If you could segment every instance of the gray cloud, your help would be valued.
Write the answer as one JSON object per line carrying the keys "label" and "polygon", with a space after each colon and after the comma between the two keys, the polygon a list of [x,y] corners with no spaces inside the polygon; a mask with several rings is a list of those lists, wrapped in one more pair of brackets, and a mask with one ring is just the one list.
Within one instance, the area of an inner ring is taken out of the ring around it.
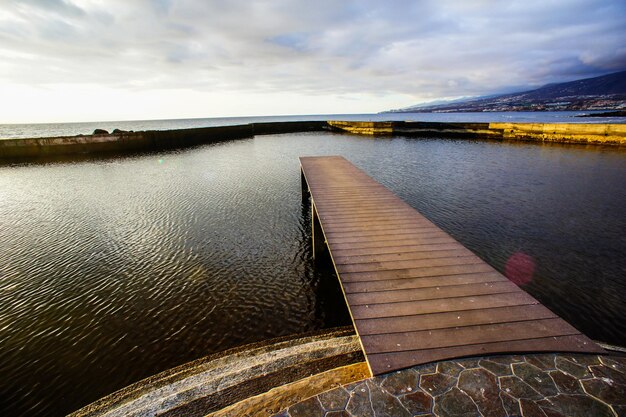
{"label": "gray cloud", "polygon": [[454,0],[406,1],[340,1],[235,0],[227,1],[155,0],[109,0],[105,2],[58,0],[30,0],[26,1],[0,1],[0,78],[2,82],[44,86],[61,83],[91,83],[125,89],[188,88],[197,91],[287,91],[306,94],[337,95],[363,92],[370,95],[407,94],[420,99],[479,95],[597,75],[625,68],[626,3],[595,0],[458,1]]}

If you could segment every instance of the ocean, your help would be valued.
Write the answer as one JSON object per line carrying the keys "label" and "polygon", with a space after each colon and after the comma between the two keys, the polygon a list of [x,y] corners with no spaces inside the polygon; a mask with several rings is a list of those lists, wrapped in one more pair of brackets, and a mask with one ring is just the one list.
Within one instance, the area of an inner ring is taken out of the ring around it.
{"label": "ocean", "polygon": [[468,113],[397,113],[309,115],[241,117],[181,119],[115,121],[68,123],[7,124],[0,124],[0,139],[25,138],[83,135],[90,134],[96,129],[104,129],[110,132],[115,129],[139,131],[148,130],[162,130],[194,128],[216,126],[235,125],[259,122],[334,120],[361,121],[388,121],[393,120],[439,122],[513,122],[536,123],[626,123],[624,118],[615,117],[581,118],[576,116],[592,113],[588,111],[569,111],[567,112],[490,112]]}

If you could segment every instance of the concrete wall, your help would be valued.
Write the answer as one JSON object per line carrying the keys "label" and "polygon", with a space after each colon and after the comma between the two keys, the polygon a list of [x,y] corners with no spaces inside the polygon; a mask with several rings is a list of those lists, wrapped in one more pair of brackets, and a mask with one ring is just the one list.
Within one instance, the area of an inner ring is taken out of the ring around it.
{"label": "concrete wall", "polygon": [[626,124],[587,124],[565,123],[552,124],[520,123],[490,123],[489,128],[493,130],[498,130],[502,131],[502,138],[509,140],[523,140],[549,142],[581,143],[621,145],[626,145]]}
{"label": "concrete wall", "polygon": [[253,125],[245,125],[159,131],[125,132],[113,134],[91,135],[85,135],[66,137],[0,140],[0,158],[38,157],[52,155],[117,152],[124,151],[153,150],[183,147],[237,138],[252,137],[254,133]]}
{"label": "concrete wall", "polygon": [[327,121],[328,124],[333,130],[365,135],[393,135],[393,122],[362,122],[340,121]]}
{"label": "concrete wall", "polygon": [[287,133],[309,131],[320,131],[328,128],[326,121],[315,121],[311,122],[277,122],[246,124],[242,125],[154,131],[124,132],[112,134],[84,135],[65,137],[18,139],[0,140],[0,158],[30,158],[51,155],[57,155],[155,150],[179,148],[217,142],[225,140],[249,137],[256,135]]}
{"label": "concrete wall", "polygon": [[334,130],[357,134],[370,135],[383,135],[424,136],[448,137],[487,138],[501,140],[514,140],[567,143],[616,145],[626,145],[626,124],[541,123],[537,124],[531,123],[450,123],[428,122],[361,122],[329,121],[328,123]]}
{"label": "concrete wall", "polygon": [[427,122],[381,122],[311,121],[309,122],[280,122],[256,123],[243,125],[157,131],[127,132],[99,135],[85,135],[66,137],[0,140],[0,158],[34,158],[51,155],[57,155],[155,150],[185,147],[259,135],[329,130],[364,135],[388,136],[392,135],[415,136],[486,138],[501,140],[515,140],[612,145],[626,145],[626,124],[541,124],[519,123],[449,123]]}

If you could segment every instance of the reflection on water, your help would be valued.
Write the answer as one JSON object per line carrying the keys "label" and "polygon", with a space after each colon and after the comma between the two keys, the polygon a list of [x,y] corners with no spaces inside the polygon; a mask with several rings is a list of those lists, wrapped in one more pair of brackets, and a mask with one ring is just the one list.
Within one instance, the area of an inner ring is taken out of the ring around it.
{"label": "reflection on water", "polygon": [[240,344],[350,322],[330,265],[315,266],[310,262],[309,213],[301,204],[298,155],[343,154],[592,338],[620,344],[626,337],[623,321],[626,262],[622,255],[626,250],[625,153],[612,148],[551,146],[446,140],[379,139],[316,133],[267,136],[168,153],[40,165],[0,167],[0,375],[0,415],[62,415],[139,379],[190,360]]}

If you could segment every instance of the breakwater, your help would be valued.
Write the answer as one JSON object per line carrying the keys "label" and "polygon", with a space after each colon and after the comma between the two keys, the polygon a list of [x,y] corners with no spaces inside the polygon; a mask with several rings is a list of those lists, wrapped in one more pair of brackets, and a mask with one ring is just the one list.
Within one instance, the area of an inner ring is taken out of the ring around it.
{"label": "breakwater", "polygon": [[626,124],[541,123],[451,123],[429,122],[364,122],[330,121],[328,123],[333,129],[350,133],[368,135],[392,135],[449,137],[466,138],[470,137],[503,140],[515,140],[541,142],[550,142],[611,145],[626,145]]}
{"label": "breakwater", "polygon": [[55,155],[118,152],[171,149],[260,135],[330,130],[336,132],[377,136],[390,136],[395,135],[423,137],[483,138],[487,139],[585,144],[626,145],[626,124],[533,123],[458,123],[387,121],[383,122],[321,121],[294,121],[292,122],[277,122],[255,123],[240,125],[168,130],[128,131],[119,131],[112,133],[44,138],[8,139],[0,140],[0,158],[32,158]]}
{"label": "breakwater", "polygon": [[59,155],[96,153],[109,153],[182,148],[227,140],[251,137],[258,135],[301,132],[310,131],[320,131],[327,128],[327,123],[320,121],[310,121],[306,122],[277,122],[255,123],[240,125],[170,130],[128,131],[119,131],[111,133],[45,138],[33,138],[0,140],[0,158],[28,158]]}

